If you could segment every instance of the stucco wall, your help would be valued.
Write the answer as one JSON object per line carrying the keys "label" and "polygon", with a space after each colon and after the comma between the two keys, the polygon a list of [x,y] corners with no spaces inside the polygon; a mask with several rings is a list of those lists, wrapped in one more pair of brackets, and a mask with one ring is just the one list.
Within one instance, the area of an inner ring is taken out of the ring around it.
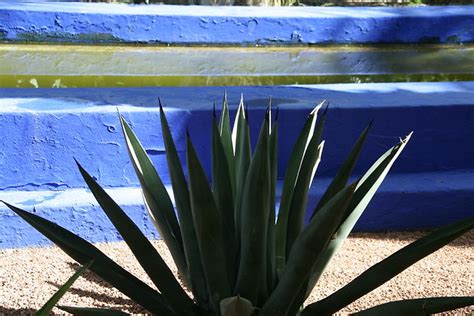
{"label": "stucco wall", "polygon": [[266,8],[250,7],[171,6],[165,5],[141,6],[81,3],[0,3],[0,39],[12,41],[111,43],[181,44],[276,45],[301,44],[360,43],[468,43],[474,40],[474,6],[428,7],[373,7],[332,8],[318,7],[270,7]]}

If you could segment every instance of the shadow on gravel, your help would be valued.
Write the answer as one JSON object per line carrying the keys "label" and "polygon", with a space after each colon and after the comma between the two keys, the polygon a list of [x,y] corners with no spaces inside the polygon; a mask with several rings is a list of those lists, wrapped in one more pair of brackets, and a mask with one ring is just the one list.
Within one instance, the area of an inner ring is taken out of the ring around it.
{"label": "shadow on gravel", "polygon": [[[81,277],[85,279],[90,282],[105,288],[114,288],[111,285],[103,280],[94,273],[90,271],[86,271]],[[74,271],[76,271],[82,266],[75,262],[67,262],[68,266]]]}
{"label": "shadow on gravel", "polygon": [[[146,312],[145,310],[131,300],[130,299],[110,296],[102,293],[102,294],[87,290],[76,288],[73,286],[67,291],[71,294],[76,295],[82,297],[88,297],[93,299],[97,302],[102,302],[105,306],[102,307],[108,307],[112,305],[119,309],[132,313],[142,313]],[[82,276],[84,279],[101,287],[108,288],[113,288],[110,284],[104,281],[92,272],[86,271]],[[72,270],[77,271],[81,266],[77,263],[73,262],[69,262],[68,265]],[[58,283],[53,282],[46,282],[49,284],[57,288],[63,285]],[[2,315],[1,310],[0,315]]]}
{"label": "shadow on gravel", "polygon": [[1,307],[0,305],[0,315],[35,315],[36,311],[35,309],[27,308],[11,308]]}
{"label": "shadow on gravel", "polygon": [[[119,305],[127,308],[127,309],[131,308],[135,308],[136,304],[132,300],[124,298],[113,297],[105,294],[101,294],[91,291],[81,289],[72,287],[68,291],[68,293],[82,297],[88,297],[93,299],[96,301],[105,303],[110,304]],[[48,281],[47,283],[57,288],[61,287],[63,285],[57,283]]]}

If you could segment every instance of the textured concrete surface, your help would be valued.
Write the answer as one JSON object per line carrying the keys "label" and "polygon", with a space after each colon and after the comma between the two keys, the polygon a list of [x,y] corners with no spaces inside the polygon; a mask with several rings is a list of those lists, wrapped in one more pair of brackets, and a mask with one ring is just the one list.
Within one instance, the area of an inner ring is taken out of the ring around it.
{"label": "textured concrete surface", "polygon": [[[50,89],[0,89],[0,121],[3,136],[0,142],[0,198],[31,211],[35,205],[38,213],[64,224],[73,230],[85,234],[94,231],[94,241],[111,241],[119,238],[85,191],[85,185],[74,163],[74,157],[104,186],[113,189],[121,204],[137,220],[148,236],[156,237],[151,224],[146,220],[136,179],[123,142],[117,115],[117,108],[132,125],[165,181],[169,183],[156,103],[159,96],[163,101],[179,151],[183,158],[186,129],[189,129],[205,168],[209,171],[210,124],[213,102],[220,102],[225,88],[219,87],[196,88]],[[255,138],[270,95],[274,105],[280,108],[280,147],[279,178],[283,177],[290,150],[306,117],[314,105],[324,99],[331,102],[324,138],[327,142],[310,200],[312,206],[347,154],[359,133],[370,120],[374,118],[374,125],[354,175],[359,175],[367,169],[373,161],[400,138],[413,130],[414,135],[365,215],[358,224],[357,229],[371,231],[431,228],[474,214],[474,148],[471,143],[474,138],[473,82],[454,83],[373,84],[257,87],[228,87],[229,101],[234,111],[242,91],[249,109],[251,130]],[[44,244],[44,240],[3,206],[0,210],[1,229],[0,247],[27,246]]]}
{"label": "textured concrete surface", "polygon": [[66,3],[0,3],[0,39],[11,41],[111,43],[189,44],[274,45],[303,44],[354,43],[464,43],[473,41],[474,13],[473,6],[395,8],[366,8],[362,7],[348,8],[302,7],[298,8],[278,7],[263,8],[253,7],[183,7],[162,5],[158,6],[134,6],[103,4]]}
{"label": "textured concrete surface", "polygon": [[[367,231],[371,232],[431,229],[474,215],[474,190],[472,183],[474,171],[439,172],[410,174],[389,174],[369,206],[356,225],[355,231]],[[93,242],[110,242],[122,239],[88,190],[80,188],[57,191],[0,191],[0,200],[4,200],[16,206],[35,213],[67,228],[82,237]],[[2,204],[0,204],[0,249],[50,245],[48,240]],[[140,189],[135,187],[121,187],[106,190],[127,213],[148,237],[154,239],[159,238],[159,234],[149,219],[144,207]],[[308,201],[308,210],[312,211],[332,178],[316,176]],[[282,181],[280,181],[277,197],[277,201],[280,196]]]}
{"label": "textured concrete surface", "polygon": [[179,150],[183,154],[185,129],[189,128],[205,167],[209,170],[210,123],[213,103],[220,104],[225,88],[228,92],[231,108],[235,110],[242,92],[250,112],[252,134],[256,137],[270,95],[274,106],[280,107],[280,178],[289,157],[289,151],[307,115],[316,104],[325,99],[330,102],[329,115],[324,136],[326,143],[320,174],[326,176],[334,174],[360,132],[371,119],[375,121],[359,166],[354,171],[359,174],[388,147],[413,130],[414,137],[393,170],[398,173],[444,171],[474,168],[474,148],[471,143],[474,136],[474,115],[473,110],[474,82],[457,83],[355,84],[300,86],[253,87],[138,88],[104,89],[0,89],[0,120],[5,136],[0,141],[0,161],[4,167],[0,180],[0,189],[25,190],[38,190],[83,187],[83,182],[75,168],[73,158],[79,159],[105,186],[116,187],[138,185],[128,159],[117,115],[117,107],[131,123],[154,161],[167,180],[161,130],[158,117],[157,100],[159,96],[166,107]]}
{"label": "textured concrete surface", "polygon": [[[84,238],[96,242],[108,242],[120,240],[120,236],[98,205],[91,193],[85,189],[69,189],[60,191],[0,191],[0,198],[26,210],[31,211],[35,208],[34,213],[65,227]],[[51,244],[45,237],[36,231],[23,220],[14,214],[2,204],[0,208],[1,227],[0,232],[0,248],[13,248],[38,245],[47,245]],[[160,237],[144,209],[141,192],[137,187],[132,188],[115,188],[108,191],[114,200],[126,210],[128,215],[147,236],[153,239]]]}

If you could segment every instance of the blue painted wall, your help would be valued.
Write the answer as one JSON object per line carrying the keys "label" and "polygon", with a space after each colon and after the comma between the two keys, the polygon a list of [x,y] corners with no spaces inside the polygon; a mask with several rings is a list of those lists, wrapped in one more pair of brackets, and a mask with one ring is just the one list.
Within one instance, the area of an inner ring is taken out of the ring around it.
{"label": "blue painted wall", "polygon": [[110,43],[186,44],[277,45],[300,44],[363,43],[468,43],[474,40],[474,6],[426,7],[377,7],[373,8],[357,7],[350,8],[300,7],[278,7],[262,8],[254,7],[158,6],[135,6],[82,3],[0,3],[0,40],[16,41]]}
{"label": "blue painted wall", "polygon": [[[3,170],[0,180],[0,189],[36,190],[85,186],[76,172],[71,172],[74,157],[89,164],[90,168],[105,185],[113,187],[138,185],[128,161],[116,112],[118,107],[132,124],[157,164],[164,166],[165,160],[157,109],[157,97],[161,98],[167,107],[179,150],[184,151],[184,132],[188,127],[199,146],[198,150],[208,167],[211,111],[213,102],[220,103],[224,92],[223,87],[203,87],[195,88],[34,89],[0,89],[0,123],[7,134],[0,140]],[[307,115],[314,105],[325,99],[331,102],[325,135],[327,155],[320,167],[321,175],[332,176],[359,133],[371,119],[375,121],[366,149],[361,158],[365,162],[354,170],[358,175],[386,148],[411,131],[416,131],[409,150],[397,164],[394,172],[402,173],[474,169],[474,113],[473,108],[474,82],[460,83],[361,84],[259,87],[227,87],[230,103],[235,108],[242,92],[250,111],[251,125],[256,137],[270,95],[274,104],[280,107],[280,125],[282,129],[280,157],[280,171],[284,168],[289,157],[289,151]]]}

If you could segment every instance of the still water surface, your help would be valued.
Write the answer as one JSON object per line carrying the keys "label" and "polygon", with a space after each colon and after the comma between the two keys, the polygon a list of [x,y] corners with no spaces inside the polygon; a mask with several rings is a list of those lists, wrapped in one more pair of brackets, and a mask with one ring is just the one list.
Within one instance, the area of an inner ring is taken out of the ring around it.
{"label": "still water surface", "polygon": [[0,87],[22,88],[107,87],[178,86],[227,86],[250,85],[312,84],[325,83],[366,82],[455,81],[474,81],[474,45],[461,46],[431,45],[407,46],[381,46],[275,47],[166,47],[144,46],[97,46],[0,44]]}

